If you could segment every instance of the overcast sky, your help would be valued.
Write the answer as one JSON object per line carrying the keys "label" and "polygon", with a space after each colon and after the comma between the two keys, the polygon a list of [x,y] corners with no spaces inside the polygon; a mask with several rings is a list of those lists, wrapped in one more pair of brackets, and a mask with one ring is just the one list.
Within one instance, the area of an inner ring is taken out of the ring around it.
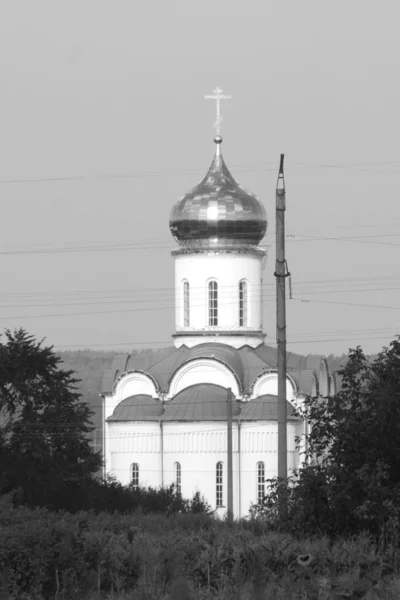
{"label": "overcast sky", "polygon": [[0,0],[0,67],[1,87],[0,132],[0,328],[21,326],[58,347],[128,348],[169,345],[174,331],[172,241],[168,224],[171,206],[203,177],[214,155],[214,103],[203,99],[218,85],[233,98],[222,105],[223,157],[236,179],[264,202],[270,223],[264,243],[270,245],[264,278],[264,329],[269,343],[275,343],[275,187],[280,153],[285,152],[287,204],[287,259],[292,278],[292,299],[287,301],[288,349],[297,352],[343,353],[360,343],[366,352],[377,352],[400,332],[400,156],[399,141],[400,72],[399,3],[394,0],[278,1],[256,0],[106,1]]}

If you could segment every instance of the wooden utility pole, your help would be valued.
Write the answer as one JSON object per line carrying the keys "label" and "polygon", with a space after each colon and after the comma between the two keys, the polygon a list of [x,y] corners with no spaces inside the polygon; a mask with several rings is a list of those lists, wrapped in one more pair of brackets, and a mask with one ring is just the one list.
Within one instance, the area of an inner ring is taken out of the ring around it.
{"label": "wooden utility pole", "polygon": [[278,374],[278,477],[286,481],[287,477],[287,416],[286,365],[286,289],[285,283],[286,277],[290,275],[287,271],[287,267],[285,255],[285,219],[284,219],[286,207],[284,173],[283,165],[285,156],[281,153],[279,171],[276,192],[276,270],[274,274],[276,278],[277,331],[277,352]]}
{"label": "wooden utility pole", "polygon": [[232,436],[232,392],[231,388],[228,388],[227,393],[227,455],[227,464],[228,468],[227,479],[227,515],[228,525],[232,527],[233,521],[233,459]]}

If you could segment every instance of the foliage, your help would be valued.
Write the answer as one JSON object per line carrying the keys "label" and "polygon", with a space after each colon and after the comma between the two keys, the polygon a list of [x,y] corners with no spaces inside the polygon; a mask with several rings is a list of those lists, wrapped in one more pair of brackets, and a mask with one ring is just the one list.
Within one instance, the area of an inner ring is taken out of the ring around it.
{"label": "foliage", "polygon": [[250,532],[252,522],[235,523],[232,529],[210,515],[176,514],[172,517],[136,512],[128,515],[86,512],[82,511],[76,514],[51,512],[45,509],[13,508],[9,497],[0,499],[0,571],[8,570],[8,600],[43,600],[48,598],[60,600],[99,598],[146,598],[150,599],[218,597],[222,599],[243,598],[339,598],[357,592],[354,598],[361,598],[365,592],[385,592],[385,598],[395,598],[396,557],[380,551],[366,535],[331,542],[325,537],[297,540],[289,534],[269,533],[256,537]]}
{"label": "foliage", "polygon": [[[311,430],[307,437],[307,464],[288,479],[287,485],[276,478],[268,481],[270,489],[261,506],[252,506],[251,515],[266,518],[271,526],[281,529],[285,527],[298,534],[324,532],[332,535],[339,533],[353,533],[366,529],[383,543],[387,544],[391,536],[397,538],[399,526],[400,482],[400,340],[395,340],[373,360],[367,360],[360,347],[349,352],[348,363],[338,372],[342,379],[341,389],[334,397],[320,398],[307,397],[303,407],[298,410],[299,414],[307,419]],[[279,484],[286,486],[288,506],[288,520],[285,524],[278,521],[277,507]]]}
{"label": "foliage", "polygon": [[90,422],[91,411],[85,403],[81,401],[72,372],[59,368],[60,359],[54,353],[52,347],[43,347],[43,341],[37,343],[23,328],[12,332],[6,329],[4,342],[0,343],[0,407],[3,417],[0,432],[0,489],[3,493],[19,487],[24,502],[34,505],[64,506],[71,502],[71,507],[102,464],[101,456],[91,449],[88,438],[92,429]]}

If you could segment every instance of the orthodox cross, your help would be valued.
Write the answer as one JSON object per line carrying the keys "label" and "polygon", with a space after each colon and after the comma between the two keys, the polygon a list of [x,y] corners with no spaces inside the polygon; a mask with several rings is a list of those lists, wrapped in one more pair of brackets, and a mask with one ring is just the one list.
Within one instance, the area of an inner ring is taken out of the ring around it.
{"label": "orthodox cross", "polygon": [[216,129],[216,133],[218,137],[220,134],[220,125],[222,118],[220,115],[220,101],[233,98],[229,95],[223,95],[222,92],[223,90],[218,87],[213,91],[213,95],[206,95],[204,99],[211,99],[216,100],[216,120],[214,126]]}

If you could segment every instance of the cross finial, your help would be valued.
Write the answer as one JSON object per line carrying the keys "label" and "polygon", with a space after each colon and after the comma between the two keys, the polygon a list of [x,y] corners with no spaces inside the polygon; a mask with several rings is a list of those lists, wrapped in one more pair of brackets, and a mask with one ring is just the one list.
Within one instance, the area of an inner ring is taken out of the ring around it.
{"label": "cross finial", "polygon": [[220,125],[222,118],[220,115],[220,101],[233,98],[229,95],[222,95],[223,90],[218,87],[214,90],[212,95],[206,95],[204,99],[211,99],[216,100],[216,120],[214,126],[216,129],[216,135],[219,136],[220,134]]}

